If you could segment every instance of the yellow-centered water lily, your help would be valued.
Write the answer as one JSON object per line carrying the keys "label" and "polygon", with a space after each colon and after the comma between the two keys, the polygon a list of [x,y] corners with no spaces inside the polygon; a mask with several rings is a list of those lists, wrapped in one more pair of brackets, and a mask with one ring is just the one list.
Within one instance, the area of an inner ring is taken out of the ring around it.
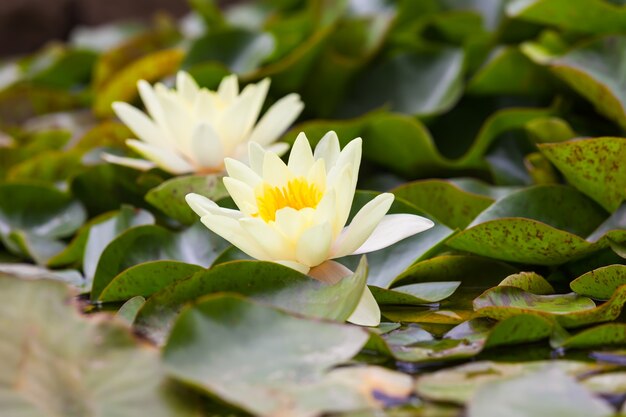
{"label": "yellow-centered water lily", "polygon": [[[224,238],[253,258],[280,263],[325,282],[333,283],[352,272],[332,259],[378,250],[433,226],[433,222],[423,217],[407,214],[386,215],[394,199],[391,193],[380,194],[362,208],[354,217],[349,226],[345,227],[351,208],[357,182],[361,157],[362,139],[354,139],[341,150],[337,135],[331,131],[323,137],[313,152],[304,132],[297,137],[286,165],[275,152],[265,150],[255,142],[249,144],[249,166],[237,160],[226,158],[225,163],[228,176],[224,178],[224,184],[239,210],[223,208],[207,198],[197,194],[187,194],[186,200],[208,228]],[[362,298],[350,321],[365,325],[377,325],[380,320],[380,310],[367,286]]]}
{"label": "yellow-centered water lily", "polygon": [[255,142],[278,154],[284,153],[289,147],[285,143],[274,143],[299,115],[304,106],[298,94],[289,94],[276,102],[257,123],[270,83],[268,78],[256,84],[249,84],[240,93],[236,74],[224,78],[216,91],[200,88],[192,77],[186,72],[179,72],[176,79],[176,89],[170,89],[159,83],[153,87],[144,80],[138,81],[138,89],[148,114],[124,102],[114,102],[113,108],[118,117],[136,134],[139,139],[127,139],[126,144],[147,160],[107,155],[103,156],[107,161],[140,169],[149,169],[157,166],[173,174],[198,173],[216,173],[224,170],[224,157],[247,161],[248,142]]}

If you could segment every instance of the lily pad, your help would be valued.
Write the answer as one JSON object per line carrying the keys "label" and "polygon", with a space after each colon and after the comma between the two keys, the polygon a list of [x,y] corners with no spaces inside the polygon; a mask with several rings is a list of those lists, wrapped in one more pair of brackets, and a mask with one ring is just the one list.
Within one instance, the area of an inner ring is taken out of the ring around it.
{"label": "lily pad", "polygon": [[131,267],[118,274],[102,291],[99,296],[99,301],[107,302],[114,301],[125,301],[137,296],[148,297],[155,293],[176,282],[189,277],[197,272],[205,270],[201,266],[175,261],[161,260],[159,261],[145,262]]}
{"label": "lily pad", "polygon": [[591,197],[610,212],[615,211],[626,198],[626,166],[622,163],[626,158],[626,138],[601,138],[583,139],[551,144],[543,144],[539,146],[541,151],[563,174],[570,184]]}
{"label": "lily pad", "polygon": [[510,286],[520,288],[528,292],[539,295],[546,295],[554,293],[554,289],[550,283],[537,273],[533,272],[521,272],[509,276],[502,281],[498,286]]}
{"label": "lily pad", "polygon": [[[294,317],[284,312],[230,295],[213,295],[205,298],[194,306],[184,311],[176,322],[164,350],[164,360],[170,375],[180,380],[190,383],[254,414],[303,416],[332,411],[343,411],[362,407],[358,392],[342,390],[344,395],[336,396],[332,390],[340,387],[328,380],[328,369],[347,361],[358,352],[367,340],[368,336],[364,330],[355,327]],[[255,345],[256,349],[240,349],[251,343]]]}
{"label": "lily pad", "polygon": [[587,272],[574,280],[570,284],[570,288],[577,293],[581,295],[590,297],[601,300],[608,300],[621,285],[626,285],[626,265],[610,265]]}
{"label": "lily pad", "polygon": [[497,287],[487,291],[473,302],[478,315],[497,319],[501,319],[522,313],[534,313],[552,317],[561,325],[566,328],[578,327],[590,324],[615,320],[620,314],[623,306],[626,302],[626,286],[620,286],[608,301],[596,307],[592,300],[586,297],[582,297],[574,293],[553,295],[535,295],[514,287]]}
{"label": "lily pad", "polygon": [[[479,389],[467,405],[467,411],[468,417],[494,417],[501,416],[505,413],[512,417],[532,417],[542,415],[548,416],[565,415],[575,417],[609,417],[614,415],[613,408],[605,401],[595,396],[582,385],[559,369],[554,366],[528,374],[501,381],[487,383]],[[527,400],[532,397],[532,401]]]}
{"label": "lily pad", "polygon": [[28,417],[68,415],[83,415],[100,409],[120,417],[133,417],[144,412],[158,417],[195,416],[199,411],[199,403],[176,394],[176,389],[167,383],[158,351],[144,344],[138,344],[127,327],[106,317],[87,319],[78,315],[74,307],[66,301],[73,295],[63,284],[45,280],[26,282],[15,277],[0,277],[0,349],[3,353],[0,384],[0,400],[4,414]]}
{"label": "lily pad", "polygon": [[362,296],[367,275],[367,265],[364,258],[353,275],[342,279],[337,284],[329,285],[313,279],[294,270],[276,263],[255,261],[236,261],[223,263],[174,283],[155,293],[146,303],[139,313],[137,320],[137,328],[157,342],[163,341],[180,310],[186,304],[206,295],[222,292],[238,293],[277,307],[303,315],[345,321],[353,312]]}
{"label": "lily pad", "polygon": [[493,203],[495,199],[465,191],[449,181],[441,180],[423,180],[406,184],[392,190],[395,195],[402,198],[424,211],[431,214],[437,219],[452,229],[458,228],[463,229],[469,225],[473,219]]}
{"label": "lily pad", "polygon": [[198,223],[182,232],[176,233],[162,227],[153,225],[146,225],[134,227],[125,231],[114,239],[104,250],[99,258],[96,270],[91,294],[92,300],[97,300],[101,293],[117,275],[130,267],[147,261],[164,260],[174,260],[207,267],[212,261],[228,244],[220,238],[210,232],[202,225]]}
{"label": "lily pad", "polygon": [[388,104],[393,111],[407,114],[430,115],[436,114],[446,111],[456,103],[462,93],[463,51],[455,48],[443,48],[430,53],[411,53],[399,54],[369,69],[356,80],[354,84],[353,94],[349,96],[348,103],[344,105],[350,114],[359,114]]}
{"label": "lily pad", "polygon": [[626,345],[626,324],[620,323],[608,323],[596,326],[581,331],[564,339],[557,344],[558,347],[574,349],[598,348],[610,345]]}
{"label": "lily pad", "polygon": [[216,175],[194,175],[177,177],[166,181],[157,187],[149,191],[145,197],[148,202],[169,216],[185,224],[191,224],[197,221],[198,217],[189,207],[185,200],[185,195],[189,193],[197,193],[215,201],[228,196],[228,193],[223,185],[221,177]]}
{"label": "lily pad", "polygon": [[454,293],[461,283],[452,281],[452,282],[420,283],[397,287],[391,290],[373,286],[370,287],[371,291],[379,305],[418,305],[435,303],[447,298]]}

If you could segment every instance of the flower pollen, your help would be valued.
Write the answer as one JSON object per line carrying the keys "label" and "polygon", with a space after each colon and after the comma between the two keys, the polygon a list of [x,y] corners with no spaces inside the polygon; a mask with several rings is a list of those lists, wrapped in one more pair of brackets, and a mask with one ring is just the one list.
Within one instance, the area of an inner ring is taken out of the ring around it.
{"label": "flower pollen", "polygon": [[258,210],[258,214],[265,222],[274,221],[277,210],[288,207],[298,210],[305,208],[315,208],[320,201],[323,195],[322,191],[313,183],[309,182],[304,178],[301,177],[290,180],[285,187],[274,187],[267,184],[264,184],[262,193],[256,197]]}

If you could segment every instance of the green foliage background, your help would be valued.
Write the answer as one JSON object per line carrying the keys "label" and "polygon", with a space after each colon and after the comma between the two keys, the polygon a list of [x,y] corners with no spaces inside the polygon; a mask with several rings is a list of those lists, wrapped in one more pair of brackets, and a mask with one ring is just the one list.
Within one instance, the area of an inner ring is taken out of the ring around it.
{"label": "green foliage background", "polygon": [[[626,321],[622,312],[626,297],[626,10],[623,0],[271,0],[246,3],[221,12],[211,0],[192,0],[196,18],[183,25],[161,16],[150,26],[116,24],[97,32],[76,33],[67,44],[54,44],[33,55],[6,62],[0,68],[0,376],[0,408],[9,415],[32,416],[187,416],[231,415],[458,416],[605,416],[626,414]],[[201,176],[170,177],[159,169],[143,173],[102,162],[102,152],[128,153],[123,141],[133,133],[113,118],[111,103],[118,100],[139,104],[135,82],[169,80],[180,68],[191,73],[201,86],[214,89],[225,74],[238,73],[241,84],[272,77],[269,104],[288,93],[299,92],[306,106],[300,120],[283,138],[289,143],[303,130],[314,144],[329,130],[336,130],[343,144],[357,136],[363,137],[364,162],[354,212],[378,193],[390,189],[397,197],[391,212],[420,214],[435,220],[436,227],[362,259],[344,260],[356,273],[335,286],[323,285],[281,265],[252,261],[200,225],[182,198],[193,191],[228,204],[220,178]],[[367,282],[383,310],[383,324],[374,330],[344,324]]]}

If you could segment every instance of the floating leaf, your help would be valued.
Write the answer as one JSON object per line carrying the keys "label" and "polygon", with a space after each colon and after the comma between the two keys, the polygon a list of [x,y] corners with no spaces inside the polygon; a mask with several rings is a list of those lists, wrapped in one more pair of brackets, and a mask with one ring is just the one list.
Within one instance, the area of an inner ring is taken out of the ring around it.
{"label": "floating leaf", "polygon": [[388,104],[393,111],[408,114],[430,115],[444,112],[453,106],[459,98],[462,92],[463,51],[455,48],[443,48],[432,53],[409,53],[399,54],[370,68],[354,82],[353,94],[349,96],[348,103],[344,104],[350,114],[359,114]]}
{"label": "floating leaf", "polygon": [[269,33],[258,33],[243,29],[236,28],[210,32],[194,41],[182,64],[185,68],[192,68],[196,65],[214,61],[222,63],[234,73],[243,74],[253,72],[274,51],[274,39]]}
{"label": "floating leaf", "polygon": [[[326,374],[330,368],[348,360],[358,352],[369,336],[360,328],[334,323],[323,322],[294,317],[287,313],[233,296],[209,296],[183,312],[175,324],[164,351],[164,359],[170,375],[213,394],[252,413],[267,415],[283,414],[294,416],[304,416],[326,412],[363,408],[364,397],[373,396],[368,388],[360,395],[354,390],[343,391],[346,395],[337,396],[332,392],[340,387]],[[256,345],[255,349],[240,349],[251,344]]]}
{"label": "floating leaf", "polygon": [[501,282],[498,286],[510,286],[519,288],[531,293],[539,295],[546,295],[554,293],[554,287],[540,275],[534,272],[521,272],[516,274],[510,275]]}
{"label": "floating leaf", "polygon": [[[561,370],[572,376],[582,375],[602,367],[591,363],[563,360],[559,361],[534,361],[522,363],[514,363],[482,361],[470,363],[424,375],[418,378],[416,387],[418,395],[429,400],[452,402],[462,404],[471,399],[479,389],[491,382],[497,382],[501,383],[505,380],[515,377],[531,374],[547,367],[553,367]],[[541,388],[546,388],[542,383],[534,383]],[[527,400],[528,396],[523,398]]]}
{"label": "floating leaf", "polygon": [[608,301],[596,307],[592,300],[574,293],[553,295],[535,295],[514,287],[497,287],[487,291],[473,302],[478,315],[497,319],[501,319],[522,313],[535,313],[553,317],[562,326],[568,328],[578,327],[594,323],[610,321],[616,319],[620,314],[623,306],[626,302],[626,286],[620,286]]}
{"label": "floating leaf", "polygon": [[370,288],[378,304],[383,305],[418,305],[438,302],[449,297],[459,286],[461,282],[438,282],[434,283],[427,283],[413,284],[404,286],[396,287],[392,290],[385,289],[373,286]]}
{"label": "floating leaf", "polygon": [[101,293],[117,275],[130,267],[147,261],[164,260],[175,260],[207,267],[228,244],[198,223],[193,226],[179,233],[175,233],[159,226],[149,225],[137,226],[125,231],[114,239],[104,250],[99,258],[95,275],[91,294],[92,300],[97,300]]}
{"label": "floating leaf", "polygon": [[594,34],[612,33],[622,31],[626,22],[626,8],[613,4],[609,1],[597,0],[513,0],[507,6],[507,15],[517,18],[587,33]]}
{"label": "floating leaf", "polygon": [[[467,411],[468,417],[499,417],[504,413],[516,417],[532,417],[542,415],[548,416],[565,415],[575,417],[609,417],[614,415],[612,407],[606,402],[596,397],[573,378],[554,366],[528,374],[501,381],[495,381],[480,387],[468,404]],[[527,400],[532,397],[532,401]]]}
{"label": "floating leaf", "polygon": [[611,265],[599,268],[586,273],[577,278],[570,283],[570,288],[577,293],[581,295],[590,297],[601,300],[608,300],[621,285],[626,285],[626,265]]}
{"label": "floating leaf", "polygon": [[626,166],[622,163],[626,158],[626,138],[610,138],[599,138],[576,140],[552,144],[546,144],[540,145],[540,150],[563,174],[570,184],[589,196],[611,212],[615,211],[626,198]]}
{"label": "floating leaf", "polygon": [[294,270],[276,263],[255,261],[236,261],[219,264],[205,271],[198,272],[186,279],[177,281],[150,297],[140,312],[137,321],[138,328],[157,342],[162,341],[167,334],[175,318],[184,305],[203,296],[220,292],[228,292],[242,294],[271,305],[307,316],[345,321],[354,310],[363,293],[367,276],[367,265],[363,259],[354,274],[341,280],[337,284],[329,285],[313,279]]}
{"label": "floating leaf", "polygon": [[603,347],[609,345],[621,345],[626,344],[626,325],[622,323],[607,323],[583,330],[571,336],[567,337],[556,345],[559,347],[574,349],[578,349],[599,347]]}
{"label": "floating leaf", "polygon": [[185,195],[189,193],[196,193],[216,201],[228,196],[228,193],[223,185],[221,176],[213,175],[194,175],[177,177],[164,182],[162,184],[148,192],[145,197],[148,202],[169,216],[185,224],[192,224],[198,220],[198,215],[193,212],[185,201]]}
{"label": "floating leaf", "polygon": [[118,274],[100,293],[99,300],[104,302],[128,300],[136,296],[148,297],[155,293],[176,282],[189,277],[197,272],[205,270],[201,266],[175,261],[170,261],[163,260],[159,261],[145,262],[131,267]]}
{"label": "floating leaf", "polygon": [[65,415],[69,412],[79,416],[101,409],[120,417],[133,417],[143,412],[159,417],[196,416],[200,407],[189,399],[176,395],[176,390],[166,380],[158,352],[144,344],[138,344],[126,327],[103,317],[88,320],[78,315],[75,310],[67,301],[72,295],[64,285],[51,281],[26,282],[12,277],[0,277],[0,349],[4,353],[1,368],[3,377],[0,381],[0,401],[3,412],[13,416],[36,417]]}
{"label": "floating leaf", "polygon": [[487,62],[473,75],[468,84],[467,93],[481,95],[525,95],[544,96],[552,93],[554,81],[549,72],[532,61],[516,48],[512,47],[502,47],[492,52]]}
{"label": "floating leaf", "polygon": [[582,45],[557,58],[550,57],[546,59],[548,66],[555,75],[565,81],[573,89],[591,102],[599,112],[611,119],[622,127],[626,127],[626,95],[624,95],[624,81],[620,71],[620,67],[626,58],[623,51],[626,40],[625,36],[613,36],[598,39]]}
{"label": "floating leaf", "polygon": [[465,191],[448,181],[440,180],[423,180],[406,184],[392,190],[395,195],[402,198],[422,210],[433,215],[437,219],[452,229],[456,228],[463,229],[468,226],[475,217],[492,204],[494,200],[488,197]]}
{"label": "floating leaf", "polygon": [[106,117],[114,115],[111,107],[112,103],[116,101],[132,102],[138,96],[136,83],[142,79],[152,83],[166,76],[174,73],[178,68],[183,58],[183,52],[178,49],[169,49],[149,54],[133,62],[115,74],[113,78],[99,89],[93,104],[93,110],[96,115],[100,117]]}

